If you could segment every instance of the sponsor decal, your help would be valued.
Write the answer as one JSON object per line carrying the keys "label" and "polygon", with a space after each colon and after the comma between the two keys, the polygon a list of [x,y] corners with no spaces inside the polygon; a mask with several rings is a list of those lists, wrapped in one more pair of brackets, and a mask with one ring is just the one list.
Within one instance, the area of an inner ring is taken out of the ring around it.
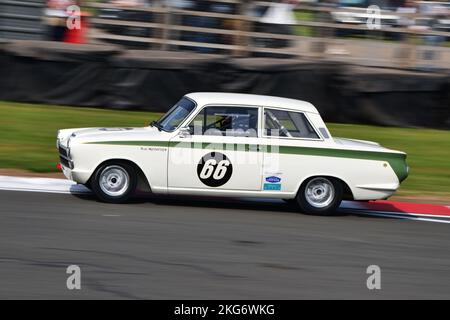
{"label": "sponsor decal", "polygon": [[228,182],[232,175],[233,167],[229,159],[223,154],[219,152],[211,152],[202,157],[199,162],[197,166],[197,174],[201,182],[206,185],[210,187],[218,187],[223,185]]}
{"label": "sponsor decal", "polygon": [[273,183],[277,183],[281,182],[281,178],[276,176],[270,176],[265,178],[266,182]]}
{"label": "sponsor decal", "polygon": [[281,184],[268,183],[264,183],[263,190],[280,191],[281,189]]}
{"label": "sponsor decal", "polygon": [[153,147],[140,147],[139,150],[144,151],[167,151],[167,148]]}

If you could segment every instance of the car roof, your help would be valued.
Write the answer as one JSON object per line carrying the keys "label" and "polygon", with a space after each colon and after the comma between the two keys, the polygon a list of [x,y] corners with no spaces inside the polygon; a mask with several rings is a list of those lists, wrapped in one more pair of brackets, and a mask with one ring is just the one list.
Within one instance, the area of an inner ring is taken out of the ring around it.
{"label": "car roof", "polygon": [[202,106],[210,104],[240,105],[272,107],[277,108],[287,108],[305,112],[318,113],[317,109],[310,103],[305,101],[293,99],[270,96],[249,94],[212,92],[197,92],[188,94],[185,96],[195,101],[198,105]]}

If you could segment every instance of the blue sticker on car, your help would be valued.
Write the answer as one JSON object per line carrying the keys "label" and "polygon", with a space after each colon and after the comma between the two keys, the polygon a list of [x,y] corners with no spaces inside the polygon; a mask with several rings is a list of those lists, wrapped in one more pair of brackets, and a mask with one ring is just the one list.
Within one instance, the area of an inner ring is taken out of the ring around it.
{"label": "blue sticker on car", "polygon": [[263,190],[270,190],[277,191],[281,190],[281,184],[267,183],[265,183],[263,187]]}
{"label": "blue sticker on car", "polygon": [[266,182],[273,183],[277,183],[281,182],[281,178],[276,176],[270,176],[265,178]]}

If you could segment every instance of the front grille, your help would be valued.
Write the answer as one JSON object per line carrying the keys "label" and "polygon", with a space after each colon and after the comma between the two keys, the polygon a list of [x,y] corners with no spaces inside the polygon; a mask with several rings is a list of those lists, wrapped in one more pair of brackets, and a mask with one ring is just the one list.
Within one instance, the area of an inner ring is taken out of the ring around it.
{"label": "front grille", "polygon": [[73,163],[70,159],[69,155],[69,151],[67,149],[60,145],[58,145],[58,147],[60,158],[60,162],[64,167],[68,168],[73,169]]}
{"label": "front grille", "polygon": [[67,150],[68,149],[63,148],[65,147],[59,146],[59,154],[64,157],[68,158],[69,156]]}
{"label": "front grille", "polygon": [[67,168],[71,168],[71,165],[68,159],[62,156],[60,156],[60,161],[63,166]]}

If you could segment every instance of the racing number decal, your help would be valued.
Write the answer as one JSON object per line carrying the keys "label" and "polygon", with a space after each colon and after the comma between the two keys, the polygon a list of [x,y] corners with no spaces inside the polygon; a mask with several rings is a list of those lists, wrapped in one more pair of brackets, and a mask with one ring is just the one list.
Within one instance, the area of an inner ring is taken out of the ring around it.
{"label": "racing number decal", "polygon": [[223,185],[228,182],[231,177],[233,169],[230,161],[224,154],[217,152],[211,152],[202,157],[199,162],[197,166],[197,174],[200,180],[206,185],[210,187],[218,187]]}

